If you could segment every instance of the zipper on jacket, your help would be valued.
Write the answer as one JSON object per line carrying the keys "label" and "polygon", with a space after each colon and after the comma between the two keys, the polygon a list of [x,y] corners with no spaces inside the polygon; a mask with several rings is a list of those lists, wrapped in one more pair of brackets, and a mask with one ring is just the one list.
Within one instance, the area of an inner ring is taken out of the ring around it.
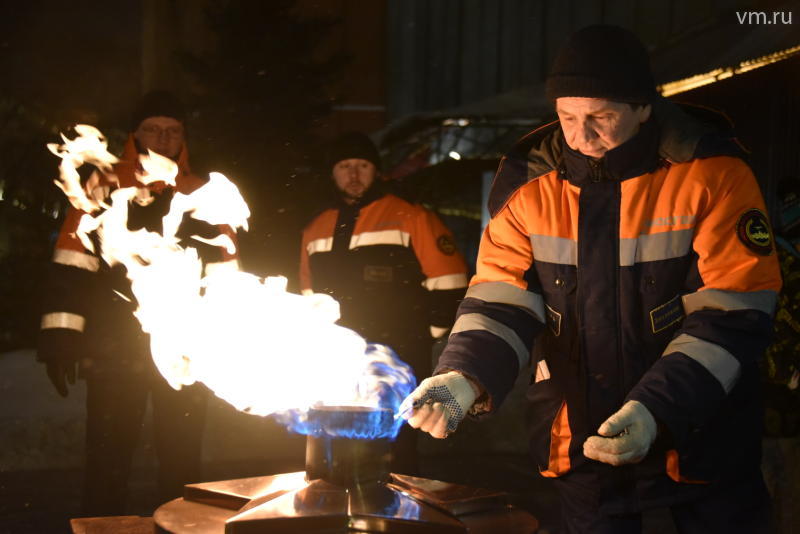
{"label": "zipper on jacket", "polygon": [[570,363],[576,364],[580,360],[580,356],[583,350],[584,343],[583,338],[584,334],[582,329],[583,321],[580,304],[581,292],[581,274],[580,266],[576,264],[576,292],[574,302],[574,308],[577,332],[577,349],[571,344],[569,358]]}
{"label": "zipper on jacket", "polygon": [[[580,354],[582,354],[585,344],[583,328],[583,322],[581,300],[581,277],[580,260],[576,266],[576,285],[575,312],[578,330],[578,348],[570,356],[572,362],[577,363],[580,359]],[[602,162],[592,159],[588,159],[591,171],[590,176],[592,183],[598,183],[603,180],[604,176]]]}
{"label": "zipper on jacket", "polygon": [[591,181],[595,183],[601,182],[604,178],[604,169],[603,164],[599,161],[592,159],[588,159],[591,170]]}
{"label": "zipper on jacket", "polygon": [[624,399],[626,379],[625,367],[622,356],[624,352],[622,348],[622,340],[621,329],[622,325],[621,314],[621,274],[620,255],[620,233],[621,217],[620,213],[621,205],[621,182],[615,182],[615,191],[614,222],[615,234],[614,238],[615,248],[615,280],[616,286],[615,290],[616,296],[615,308],[616,322],[616,333],[617,343],[616,352],[619,381],[619,393],[621,398]]}
{"label": "zipper on jacket", "polygon": [[332,237],[333,238],[331,251],[340,254],[347,253],[349,249],[351,238],[353,234],[355,225],[360,213],[361,206],[357,204],[340,207]]}

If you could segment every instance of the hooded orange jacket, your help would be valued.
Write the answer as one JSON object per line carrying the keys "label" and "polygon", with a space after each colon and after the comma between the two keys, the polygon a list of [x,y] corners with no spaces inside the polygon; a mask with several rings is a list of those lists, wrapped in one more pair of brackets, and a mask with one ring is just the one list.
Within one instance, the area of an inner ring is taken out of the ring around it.
{"label": "hooded orange jacket", "polygon": [[[89,330],[110,339],[119,333],[120,328],[140,334],[140,329],[132,314],[134,298],[122,268],[110,268],[102,262],[100,257],[85,248],[75,233],[84,213],[70,206],[63,223],[54,250],[42,316],[41,328],[43,332],[52,329],[66,329],[81,333]],[[137,187],[143,196],[152,197],[152,202],[145,206],[130,205],[128,226],[132,229],[144,227],[161,232],[161,218],[169,210],[169,203],[175,191],[188,195],[206,182],[192,173],[189,166],[187,148],[183,146],[177,160],[178,170],[175,188],[158,181],[144,186],[136,179],[136,172],[141,170],[135,140],[131,134],[126,142],[120,161],[112,167],[115,180],[98,171],[93,172],[85,184],[87,195],[97,199],[106,199],[113,190],[119,187]],[[238,264],[237,254],[228,254],[224,249],[192,241],[190,245],[197,248],[207,267],[232,266]],[[186,219],[184,223],[193,227],[180,232],[179,236],[225,233],[235,241],[235,236],[229,227],[211,227]]]}
{"label": "hooded orange jacket", "polygon": [[[772,314],[781,281],[770,229],[759,187],[738,146],[723,132],[661,100],[655,103],[653,116],[632,139],[595,161],[569,149],[556,122],[527,135],[502,161],[493,184],[489,204],[492,217],[481,240],[478,265],[436,372],[457,369],[478,381],[489,395],[482,407],[497,408],[513,384],[516,375],[530,365],[530,444],[542,475],[555,478],[577,469],[594,469],[605,486],[606,499],[622,499],[615,487],[633,487],[641,503],[675,502],[707,483],[722,483],[758,467],[761,439],[758,361],[770,338]],[[614,467],[586,460],[581,449],[585,439],[628,400],[641,401],[662,425],[661,435],[641,464]],[[618,512],[631,504],[616,502]]]}

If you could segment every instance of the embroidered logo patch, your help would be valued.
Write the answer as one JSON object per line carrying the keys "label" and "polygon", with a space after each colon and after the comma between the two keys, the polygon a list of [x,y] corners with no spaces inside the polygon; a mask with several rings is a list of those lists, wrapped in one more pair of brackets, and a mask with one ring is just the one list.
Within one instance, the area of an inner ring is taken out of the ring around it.
{"label": "embroidered logo patch", "polygon": [[651,327],[653,333],[657,333],[678,322],[683,319],[684,313],[680,295],[676,296],[664,304],[657,307],[650,311]]}
{"label": "embroidered logo patch", "polygon": [[440,251],[446,255],[452,255],[456,252],[455,244],[453,240],[450,236],[446,235],[441,235],[437,240],[437,246]]}
{"label": "embroidered logo patch", "polygon": [[737,234],[741,242],[749,249],[758,254],[766,256],[771,254],[773,250],[773,239],[767,218],[761,210],[757,209],[750,209],[741,215],[737,224]]}

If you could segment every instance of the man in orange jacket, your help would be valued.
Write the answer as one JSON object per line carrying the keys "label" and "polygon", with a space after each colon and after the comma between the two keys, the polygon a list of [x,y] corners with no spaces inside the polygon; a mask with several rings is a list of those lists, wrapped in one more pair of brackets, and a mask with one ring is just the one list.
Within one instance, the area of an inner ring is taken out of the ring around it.
{"label": "man in orange jacket", "polygon": [[684,110],[657,96],[645,47],[631,32],[612,26],[592,26],[576,32],[557,56],[545,89],[555,106],[559,120],[530,133],[502,159],[488,200],[491,218],[481,242],[477,268],[435,373],[405,400],[410,425],[443,438],[469,413],[478,415],[496,410],[520,373],[530,364],[530,450],[541,474],[554,480],[561,497],[564,531],[585,534],[632,534],[641,532],[641,511],[668,505],[680,533],[752,533],[769,531],[769,501],[760,471],[761,414],[758,361],[770,339],[773,310],[781,283],[772,236],[759,187],[731,133],[708,110]]}
{"label": "man in orange jacket", "polygon": [[[85,249],[75,233],[83,213],[71,207],[61,228],[53,256],[39,338],[38,360],[45,363],[49,378],[60,395],[66,397],[77,375],[86,380],[87,388],[86,462],[82,513],[87,516],[124,515],[128,481],[133,455],[143,422],[148,396],[152,399],[158,467],[158,499],[164,501],[180,496],[183,484],[200,481],[201,449],[207,390],[198,384],[174,391],[161,376],[150,357],[149,340],[133,315],[135,300],[123,266],[109,267],[95,254]],[[113,179],[95,170],[85,183],[88,195],[103,200],[117,187],[138,187],[140,192],[129,207],[129,230],[144,229],[162,232],[161,219],[168,211],[171,198],[176,191],[187,194],[203,185],[205,181],[191,173],[184,137],[184,110],[174,96],[162,91],[154,91],[144,96],[134,111],[130,134],[119,162],[113,168]],[[179,168],[175,188],[159,181],[145,186],[137,181],[135,174],[142,171],[138,157],[149,150],[174,160]],[[206,264],[235,264],[237,260],[221,249],[192,240],[190,244],[197,249]],[[178,235],[216,235],[220,230],[187,219]]]}
{"label": "man in orange jacket", "polygon": [[[354,330],[370,342],[388,345],[406,362],[411,365],[418,381],[430,375],[433,338],[442,336],[452,323],[458,301],[463,295],[467,282],[465,261],[455,246],[452,234],[433,212],[385,192],[380,179],[381,160],[375,144],[365,134],[353,132],[338,137],[328,148],[327,159],[336,193],[333,206],[320,214],[304,229],[302,241],[300,280],[301,290],[329,294],[339,302],[341,317],[339,324]],[[395,468],[407,472],[416,470],[414,455],[415,436],[406,430],[400,437],[403,458],[395,463]]]}

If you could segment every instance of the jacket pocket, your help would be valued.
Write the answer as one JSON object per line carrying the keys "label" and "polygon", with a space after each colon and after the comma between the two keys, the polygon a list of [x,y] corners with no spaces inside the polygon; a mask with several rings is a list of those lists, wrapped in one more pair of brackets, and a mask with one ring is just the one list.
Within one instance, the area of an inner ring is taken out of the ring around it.
{"label": "jacket pocket", "polygon": [[548,328],[555,338],[559,338],[568,329],[568,325],[574,324],[575,319],[572,315],[577,284],[577,277],[573,267],[563,267],[545,275],[540,274],[543,295],[545,300],[545,321]]}
{"label": "jacket pocket", "polygon": [[556,477],[564,474],[570,470],[569,446],[572,440],[572,433],[569,425],[567,405],[562,395],[549,375],[545,361],[541,359],[535,367],[535,377],[526,394],[529,403],[527,411],[527,425],[529,432],[529,445],[531,454],[541,474],[546,477]]}

